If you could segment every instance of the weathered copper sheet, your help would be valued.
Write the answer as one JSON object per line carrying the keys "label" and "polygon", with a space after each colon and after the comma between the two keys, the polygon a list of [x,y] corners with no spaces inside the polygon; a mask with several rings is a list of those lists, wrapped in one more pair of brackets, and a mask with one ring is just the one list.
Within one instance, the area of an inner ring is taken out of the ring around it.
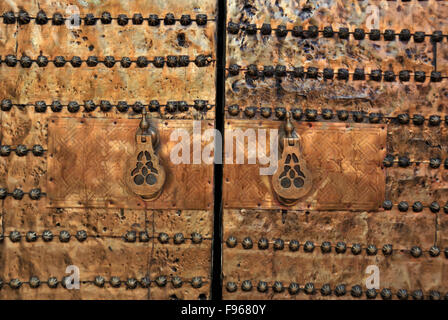
{"label": "weathered copper sheet", "polygon": [[[385,185],[385,172],[380,165],[385,155],[386,131],[385,125],[349,125],[337,123],[314,123],[306,124],[298,123],[295,128],[302,139],[301,144],[303,155],[313,176],[313,187],[309,194],[304,197],[291,209],[312,210],[377,210],[380,206],[384,199]],[[224,180],[223,203],[226,208],[269,208],[283,207],[276,199],[270,183],[270,176],[262,176],[259,172],[259,164],[252,165],[247,163],[247,148],[242,144],[237,144],[238,152],[245,152],[245,164],[236,164],[236,158],[232,164],[226,163],[224,167]],[[226,120],[227,129],[250,129],[260,128],[269,129],[274,128],[279,130],[280,123],[269,121],[248,121]]]}
{"label": "weathered copper sheet", "polygon": [[[213,189],[212,184],[213,166],[204,164],[173,164],[170,158],[170,151],[179,141],[170,141],[170,136],[174,129],[184,128],[192,134],[193,126],[191,121],[174,120],[165,122],[157,121],[160,132],[160,147],[159,156],[167,174],[167,179],[160,197],[156,201],[144,202],[127,188],[125,183],[126,163],[132,152],[135,141],[135,132],[138,126],[139,120],[81,119],[51,119],[49,126],[49,150],[48,177],[47,184],[48,188],[49,206],[54,207],[114,207],[168,209],[212,209]],[[209,128],[213,123],[203,121],[201,126],[202,130]],[[193,150],[193,140],[189,149]]]}

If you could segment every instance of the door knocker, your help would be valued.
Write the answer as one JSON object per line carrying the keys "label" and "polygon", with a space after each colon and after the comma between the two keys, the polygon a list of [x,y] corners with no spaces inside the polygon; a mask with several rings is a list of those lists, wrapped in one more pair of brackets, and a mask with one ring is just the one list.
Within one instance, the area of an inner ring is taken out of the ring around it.
{"label": "door knocker", "polygon": [[299,200],[309,192],[312,186],[312,178],[311,173],[307,168],[306,162],[301,153],[300,142],[301,138],[297,134],[293,125],[290,119],[290,112],[288,111],[286,115],[286,120],[284,126],[284,133],[280,135],[279,143],[282,154],[278,164],[277,172],[272,176],[272,181],[273,189],[279,201],[283,204],[289,206],[296,204]]}
{"label": "door knocker", "polygon": [[136,132],[136,140],[135,151],[129,159],[126,168],[126,180],[128,187],[145,201],[151,201],[156,199],[161,193],[166,177],[164,168],[161,164],[158,156],[155,151],[159,143],[159,136],[149,117],[145,108],[142,114],[142,118],[139,127]]}

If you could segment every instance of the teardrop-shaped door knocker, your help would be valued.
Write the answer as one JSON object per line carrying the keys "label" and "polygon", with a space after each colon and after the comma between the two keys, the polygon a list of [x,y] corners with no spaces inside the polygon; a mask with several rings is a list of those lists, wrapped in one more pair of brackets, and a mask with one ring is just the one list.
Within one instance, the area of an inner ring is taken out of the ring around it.
{"label": "teardrop-shaped door knocker", "polygon": [[136,133],[136,140],[135,151],[128,160],[126,168],[126,182],[131,191],[138,195],[145,201],[153,201],[160,195],[165,182],[166,176],[164,168],[161,164],[158,156],[155,151],[159,143],[159,136],[151,122],[145,108],[142,114],[142,119]]}
{"label": "teardrop-shaped door knocker", "polygon": [[312,186],[312,176],[301,153],[300,146],[300,138],[295,131],[295,129],[290,119],[290,112],[288,111],[286,115],[286,119],[284,127],[284,133],[280,135],[279,145],[282,150],[282,154],[278,164],[277,170],[272,177],[272,181],[273,189],[279,201],[284,205],[291,206],[295,204],[304,196],[309,192]]}

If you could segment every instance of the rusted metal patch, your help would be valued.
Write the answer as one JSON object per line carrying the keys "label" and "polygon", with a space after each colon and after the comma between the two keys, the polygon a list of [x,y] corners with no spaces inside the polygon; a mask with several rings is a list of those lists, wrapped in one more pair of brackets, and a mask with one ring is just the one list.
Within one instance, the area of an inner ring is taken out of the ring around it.
{"label": "rusted metal patch", "polygon": [[[155,120],[160,136],[160,147],[158,154],[166,172],[166,181],[161,194],[157,200],[144,202],[129,190],[125,182],[126,161],[131,157],[135,143],[135,133],[139,123],[137,119],[123,119],[119,121],[111,119],[90,119],[58,118],[49,121],[49,150],[47,183],[49,203],[49,207],[113,207],[167,209],[208,209],[212,207],[212,186],[213,166],[204,164],[173,164],[170,159],[170,151],[177,142],[170,142],[170,136],[172,131],[177,128],[183,128],[189,132],[193,130],[193,125],[191,121],[172,120],[164,122]],[[213,127],[213,122],[203,121],[201,126],[203,130],[208,127]]]}
{"label": "rusted metal patch", "polygon": [[[297,133],[301,136],[302,154],[313,177],[313,186],[310,192],[295,205],[287,208],[303,210],[311,209],[320,210],[378,210],[385,196],[386,175],[381,165],[385,155],[386,137],[386,125],[343,124],[337,123],[301,123],[295,125]],[[272,189],[271,176],[260,175],[261,166],[257,160],[257,164],[248,164],[247,151],[243,150],[247,144],[237,143],[235,155],[244,151],[245,157],[245,164],[235,164],[237,159],[234,155],[233,164],[225,163],[224,168],[224,181],[223,199],[225,208],[285,208],[276,198]],[[233,120],[227,122],[227,129],[253,129],[257,128],[270,129],[279,129],[280,124],[272,121],[243,121]]]}

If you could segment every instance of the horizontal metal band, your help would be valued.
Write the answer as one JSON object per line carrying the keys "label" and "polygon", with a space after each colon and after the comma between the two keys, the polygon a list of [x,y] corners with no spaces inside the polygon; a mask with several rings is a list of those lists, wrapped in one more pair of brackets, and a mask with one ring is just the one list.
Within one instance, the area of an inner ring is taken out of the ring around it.
{"label": "horizontal metal band", "polygon": [[[204,240],[212,240],[212,238],[205,238],[199,233],[193,232],[190,237],[186,237],[181,233],[177,233],[170,237],[167,233],[161,233],[157,236],[151,236],[145,231],[136,232],[132,230],[128,231],[123,235],[107,235],[89,234],[84,230],[78,230],[74,236],[77,240],[81,242],[85,241],[89,238],[96,239],[106,238],[107,239],[120,239],[126,242],[132,243],[137,242],[148,242],[151,240],[157,240],[162,244],[167,244],[171,242],[177,245],[183,244],[190,240],[192,244],[200,244]],[[22,232],[15,230],[6,235],[0,234],[0,242],[7,238],[12,242],[20,242],[24,238],[26,242],[35,242],[41,238],[44,242],[50,242],[55,238],[55,234],[50,230],[43,231],[42,234],[38,234],[34,231]],[[62,230],[57,236],[60,242],[68,242],[73,238],[68,230]]]}
{"label": "horizontal metal band", "polygon": [[[288,71],[284,65],[270,66],[264,66],[260,67],[256,65],[252,64],[246,67],[242,67],[237,64],[233,64],[226,68],[229,76],[235,76],[242,72],[253,79],[278,78],[286,78],[288,75],[290,78],[324,80],[348,80],[359,81],[369,80],[379,82],[383,80],[386,82],[397,82],[395,81],[406,82],[411,81],[411,77],[416,83],[424,83],[428,77],[424,71],[415,71],[403,70],[398,73],[398,78],[394,72],[389,70],[385,71],[378,69],[372,70],[367,74],[363,68],[357,68],[352,72],[347,69],[341,68],[336,70],[332,68],[325,68],[321,70],[315,67],[308,67],[306,71],[304,67],[294,67]],[[431,71],[429,78],[429,82],[440,82],[448,77],[436,71]]]}
{"label": "horizontal metal band", "polygon": [[[316,109],[311,109],[293,108],[290,110],[294,120],[315,121],[330,120],[349,121],[351,120],[358,123],[368,122],[371,123],[382,123],[406,125],[411,123],[415,125],[423,125],[426,121],[429,126],[438,126],[442,124],[442,117],[439,115],[431,115],[426,118],[422,115],[418,114],[411,115],[407,114],[401,114],[395,117],[387,116],[381,113],[369,113],[362,111],[335,110],[324,108],[320,110]],[[235,104],[229,106],[225,109],[230,115],[235,117],[241,115],[247,118],[253,118],[259,113],[261,117],[268,119],[274,117],[279,120],[285,120],[287,109],[283,107],[278,107],[274,108],[268,107],[261,107],[249,106],[244,108],[244,111],[239,105]],[[447,126],[448,124],[448,115],[445,115],[444,121]]]}
{"label": "horizontal metal band", "polygon": [[[80,111],[85,112],[93,112],[98,108],[104,112],[108,112],[115,108],[120,112],[128,112],[129,108],[134,112],[140,114],[145,107],[151,112],[157,112],[164,108],[169,113],[181,112],[188,111],[188,109],[193,108],[199,111],[205,111],[210,110],[216,105],[209,104],[207,100],[194,100],[193,104],[185,101],[168,101],[164,104],[162,104],[157,100],[152,100],[147,103],[143,103],[138,101],[132,104],[125,101],[118,101],[118,103],[114,104],[107,100],[101,100],[99,103],[92,100],[87,100],[83,102],[71,101],[68,103],[64,104],[56,100],[48,104],[44,101],[38,101],[34,103],[30,103],[22,104],[14,103],[9,99],[3,99],[0,103],[0,111],[10,111],[14,107],[21,108],[30,107],[34,107],[35,112],[40,113],[45,113],[48,107],[54,112],[60,112],[63,108],[67,108],[68,112],[75,113]],[[85,110],[80,110],[82,106]]]}
{"label": "horizontal metal band", "polygon": [[148,67],[151,63],[155,68],[163,68],[165,65],[170,68],[183,67],[187,67],[192,61],[198,67],[204,67],[208,66],[213,62],[212,55],[206,55],[202,54],[197,56],[192,60],[189,56],[183,55],[176,56],[172,55],[164,57],[160,56],[155,57],[151,60],[144,56],[137,57],[132,59],[128,57],[122,57],[121,60],[112,56],[106,56],[101,60],[96,56],[91,56],[86,59],[83,59],[77,56],[72,57],[70,60],[62,56],[57,56],[53,59],[49,59],[48,57],[41,55],[34,59],[31,58],[25,55],[19,59],[14,55],[9,54],[2,60],[0,55],[0,66],[3,62],[9,67],[15,67],[19,65],[23,68],[30,68],[34,62],[40,67],[47,67],[50,62],[54,64],[55,67],[60,68],[64,67],[69,62],[73,68],[80,68],[84,62],[89,67],[95,67],[101,63],[110,69],[119,63],[122,68],[129,68],[134,63],[140,68]]}
{"label": "horizontal metal band", "polygon": [[[118,277],[112,275],[108,281],[102,276],[96,276],[94,280],[81,280],[79,284],[92,284],[101,288],[107,285],[113,288],[119,288],[122,284],[126,286],[127,289],[148,288],[153,284],[157,285],[159,287],[166,287],[170,281],[172,287],[179,288],[185,284],[189,284],[194,288],[201,288],[203,285],[208,283],[206,276],[196,276],[189,279],[176,276],[169,278],[164,275],[160,275],[151,280],[148,276],[144,277],[139,280],[131,277],[126,280],[122,280]],[[19,279],[15,278],[8,281],[4,281],[0,278],[0,289],[7,285],[12,289],[20,289],[24,284],[36,289],[37,288],[44,284],[51,288],[57,288],[60,283],[62,288],[66,288],[66,281],[71,281],[71,279],[67,277],[62,277],[60,281],[55,277],[49,277],[47,281],[42,281],[36,276],[32,276],[29,281],[22,281]]]}
{"label": "horizontal metal band", "polygon": [[[226,282],[225,287],[227,292],[232,293],[237,291],[239,287],[244,291],[248,292],[254,290],[256,290],[261,293],[268,293],[270,290],[274,293],[281,293],[287,290],[290,295],[296,295],[302,293],[309,295],[315,295],[319,293],[323,296],[328,296],[333,295],[339,297],[343,297],[349,294],[353,297],[357,298],[361,298],[364,294],[366,298],[371,299],[377,298],[379,292],[375,289],[368,289],[364,292],[361,285],[353,285],[350,289],[349,287],[350,292],[347,292],[347,286],[343,284],[336,285],[332,290],[330,284],[325,284],[320,288],[315,287],[314,283],[310,282],[303,285],[293,282],[290,283],[288,287],[285,287],[281,281],[276,281],[270,284],[264,281],[259,281],[256,288],[253,288],[252,280],[244,280],[239,283],[231,281]],[[448,300],[448,294],[447,292],[443,298],[439,291],[434,290],[424,293],[421,289],[411,290],[409,294],[407,289],[400,289],[395,292],[388,288],[382,288],[379,294],[383,300],[390,300],[394,296],[401,300],[407,300],[410,296],[415,300],[422,300],[426,299],[435,300],[439,300],[443,299]]]}
{"label": "horizontal metal band", "polygon": [[[402,168],[408,167],[413,164],[417,166],[421,164],[428,164],[428,165],[431,169],[435,169],[439,168],[442,164],[442,160],[439,158],[432,158],[429,160],[411,160],[409,157],[405,156],[395,156],[391,154],[387,154],[383,162],[384,167],[391,167],[395,164],[398,164],[399,167],[404,167]],[[443,168],[448,170],[448,158],[446,158],[443,164]]]}
{"label": "horizontal metal band", "polygon": [[14,199],[18,200],[22,200],[24,196],[24,195],[28,194],[31,200],[39,200],[41,197],[46,196],[46,193],[42,192],[41,189],[37,188],[30,190],[30,192],[24,192],[22,189],[18,188],[14,189],[13,192],[8,192],[7,188],[0,188],[0,200],[4,199],[8,196],[12,196]]}
{"label": "horizontal metal band", "polygon": [[109,25],[115,20],[118,26],[126,26],[130,21],[134,25],[141,25],[145,22],[147,22],[149,26],[158,26],[163,22],[164,25],[174,25],[177,21],[183,26],[190,26],[194,21],[199,26],[203,26],[208,23],[206,22],[215,21],[215,18],[208,18],[206,14],[196,14],[195,18],[191,18],[190,14],[183,14],[180,18],[176,18],[173,13],[167,13],[164,17],[160,17],[156,14],[149,14],[147,18],[146,18],[140,13],[133,14],[132,18],[127,16],[126,14],[120,14],[113,18],[109,12],[103,12],[99,18],[90,13],[83,16],[74,13],[68,19],[56,11],[50,19],[43,10],[39,11],[35,16],[31,16],[26,10],[20,10],[17,14],[12,11],[4,12],[2,15],[4,24],[15,24],[24,25],[28,24],[33,20],[38,25],[45,25],[51,22],[51,24],[57,26],[66,24],[68,22],[73,25],[80,25],[83,21],[86,26],[96,25],[99,22],[104,25]]}
{"label": "horizontal metal band", "polygon": [[[335,253],[340,254],[348,253],[348,248],[353,255],[360,255],[363,251],[363,245],[357,243],[347,246],[345,242],[338,242],[335,246],[326,240],[319,245],[311,241],[306,241],[302,244],[297,240],[293,239],[291,240],[275,239],[271,241],[264,237],[263,238],[258,239],[257,246],[258,250],[268,250],[272,244],[273,251],[284,250],[287,244],[289,251],[296,252],[302,247],[305,253],[312,253],[318,247],[320,247],[322,254],[326,254],[331,253],[333,249]],[[420,257],[424,253],[428,253],[432,257],[439,257],[441,253],[441,249],[436,246],[432,246],[429,250],[423,250],[419,247],[415,246],[410,249],[399,248],[394,250],[392,244],[384,244],[381,250],[385,256],[389,256],[395,253],[408,253],[416,258]],[[241,242],[241,247],[246,250],[254,249],[254,243],[250,237],[245,237]],[[378,247],[372,244],[370,244],[365,246],[364,252],[369,256],[374,256],[378,254]],[[237,238],[233,236],[229,236],[225,241],[227,248],[235,248],[238,244]],[[444,251],[445,258],[448,258],[448,246]]]}
{"label": "horizontal metal band", "polygon": [[352,32],[346,27],[340,27],[336,32],[332,26],[327,26],[320,30],[315,26],[309,26],[306,30],[301,26],[295,26],[290,30],[283,24],[273,27],[269,23],[264,23],[261,27],[254,24],[242,24],[229,22],[227,26],[228,33],[235,35],[241,31],[248,35],[255,35],[259,32],[262,36],[270,36],[273,32],[279,39],[283,39],[290,33],[292,37],[304,39],[312,39],[321,37],[328,38],[332,38],[336,36],[340,39],[348,40],[351,36],[356,40],[361,40],[368,39],[374,41],[380,41],[381,37],[385,41],[393,41],[397,40],[407,42],[413,38],[414,42],[419,43],[423,42],[428,38],[432,42],[442,42],[444,38],[448,38],[448,36],[439,30],[435,31],[431,34],[427,34],[424,32],[417,31],[413,33],[408,29],[402,29],[399,33],[394,30],[388,29],[382,31],[378,29],[365,30],[361,28],[355,28]]}

